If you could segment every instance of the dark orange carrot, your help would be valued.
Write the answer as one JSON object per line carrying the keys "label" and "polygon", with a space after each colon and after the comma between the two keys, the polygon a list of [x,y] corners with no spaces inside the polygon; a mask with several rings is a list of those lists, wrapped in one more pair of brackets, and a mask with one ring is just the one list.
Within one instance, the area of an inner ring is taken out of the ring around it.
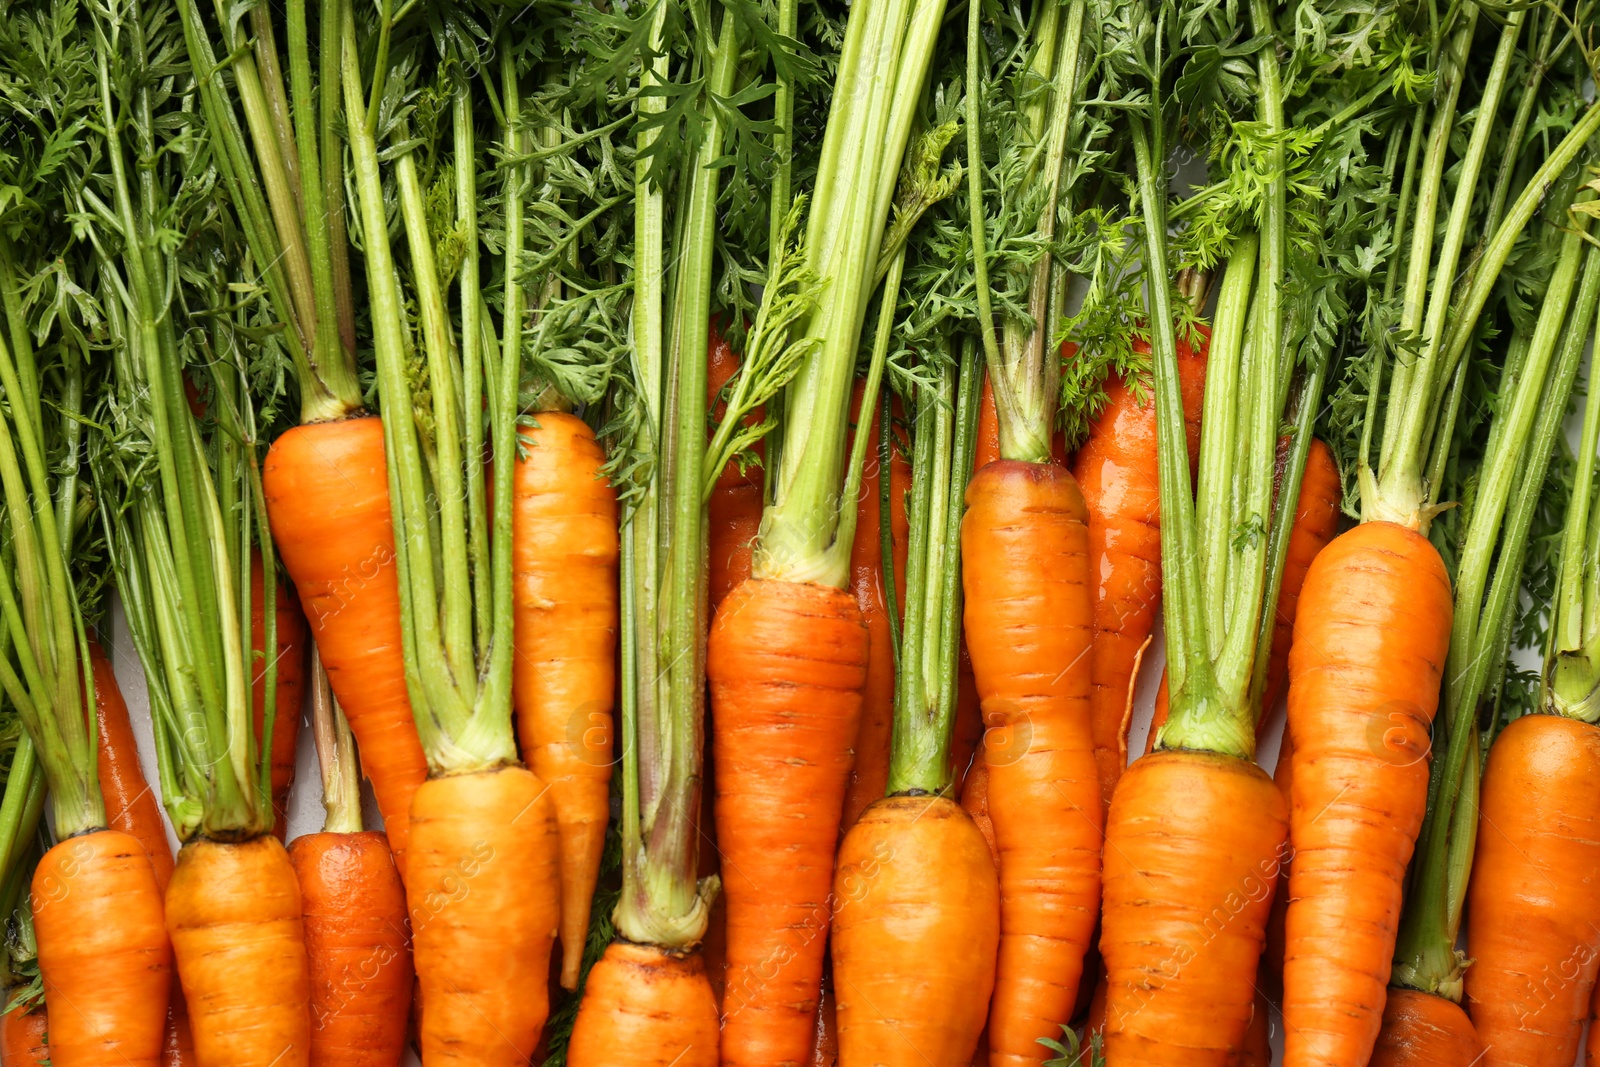
{"label": "dark orange carrot", "polygon": [[310,1038],[309,975],[298,883],[284,847],[273,835],[263,835],[235,845],[198,837],[183,846],[166,899],[166,922],[190,1014],[195,1051],[202,1067],[225,1064],[246,1067],[309,1063]]}
{"label": "dark orange carrot", "polygon": [[[157,887],[164,896],[174,869],[174,857],[155,791],[150,786],[143,773],[127,707],[110,661],[97,641],[90,644],[99,735],[98,774],[109,829],[125,832],[140,842],[150,860]],[[163,1061],[165,1067],[176,1067],[193,1062],[193,1045],[184,997],[175,969],[171,979]]]}
{"label": "dark orange carrot", "polygon": [[980,752],[961,787],[961,805],[971,818],[986,841],[997,870],[1000,863],[1000,856],[989,811],[988,782],[989,775],[987,758]]}
{"label": "dark orange carrot", "polygon": [[1591,1002],[1589,1012],[1589,1028],[1585,1046],[1585,1067],[1600,1067],[1600,1022],[1596,1022],[1600,1017],[1600,983],[1597,983]]}
{"label": "dark orange carrot", "polygon": [[1254,1010],[1253,980],[1276,874],[1260,860],[1280,851],[1288,823],[1283,798],[1265,772],[1241,759],[1194,751],[1160,751],[1136,762],[1120,780],[1110,812],[1105,869],[1106,899],[1101,944],[1108,974],[1106,1050],[1109,1063],[1181,1067],[1227,1063],[1243,1044]]}
{"label": "dark orange carrot", "polygon": [[[1474,1067],[1494,1060],[1485,1060],[1485,1048],[1471,1021],[1459,1005],[1442,997],[1408,989],[1390,988],[1384,1010],[1382,1027],[1370,1061],[1371,1067]],[[1570,1067],[1570,1056],[1562,1067]]]}
{"label": "dark orange carrot", "polygon": [[[1114,786],[1127,763],[1126,716],[1136,657],[1151,633],[1161,597],[1160,517],[1156,414],[1148,382],[1137,389],[1115,375],[1106,382],[1108,401],[1090,427],[1089,435],[1077,453],[1072,468],[1088,508],[1089,568],[1095,579],[1091,714],[1103,805],[1109,805]],[[1191,477],[1198,458],[1199,429],[1209,336],[1203,329],[1200,349],[1178,338],[1179,365]],[[1133,345],[1136,352],[1150,351],[1141,340]]]}
{"label": "dark orange carrot", "polygon": [[[1268,715],[1282,697],[1288,681],[1288,657],[1300,593],[1312,560],[1335,536],[1339,520],[1342,486],[1332,452],[1322,440],[1313,438],[1310,445],[1286,556],[1274,620],[1274,629],[1263,697],[1257,725],[1258,738],[1266,725]],[[1145,752],[1153,751],[1156,735],[1168,716],[1168,689],[1165,671],[1158,690]],[[1283,471],[1293,440],[1287,436],[1278,439],[1277,485],[1281,485]],[[1278,757],[1281,766],[1289,749],[1286,738]]]}
{"label": "dark orange carrot", "polygon": [[617,940],[611,944],[587,976],[584,1004],[572,1031],[567,1062],[579,1067],[717,1067],[719,1042],[718,1015],[698,952],[679,954]]}
{"label": "dark orange carrot", "polygon": [[[737,462],[730,462],[720,474],[707,504],[708,588],[709,605],[713,611],[733,588],[750,576],[753,543],[759,528],[764,501],[764,469],[752,463],[742,470]],[[726,408],[719,401],[721,391],[738,370],[739,358],[727,341],[717,323],[713,321],[710,336],[707,370],[708,401],[713,417],[720,421]],[[758,425],[765,416],[765,407],[757,407],[745,420],[747,425]],[[758,459],[764,454],[764,442],[758,442],[753,451]]]}
{"label": "dark orange carrot", "polygon": [[962,546],[966,638],[985,718],[989,809],[1000,858],[1001,942],[989,1038],[992,1064],[1033,1062],[1039,1058],[1038,1038],[1056,1036],[1073,1007],[1098,909],[1102,817],[1088,717],[1091,614],[1086,517],[1082,495],[1065,467],[998,459],[977,470],[967,490]]}
{"label": "dark orange carrot", "polygon": [[[867,675],[850,778],[840,832],[847,832],[868,806],[883,797],[888,776],[895,679],[895,660],[882,563],[881,516],[881,463],[870,457],[864,470],[857,502],[858,515],[851,555],[851,586],[869,633],[869,651]],[[907,538],[906,498],[913,472],[896,435],[891,455],[889,496],[896,582],[896,615],[904,614]],[[873,443],[879,441],[879,410],[869,431]],[[859,412],[861,385],[857,382],[854,411]],[[875,457],[879,450],[874,447],[869,455]]]}
{"label": "dark orange carrot", "polygon": [[999,883],[985,843],[967,813],[944,797],[895,795],[873,804],[847,836],[840,851],[835,882],[832,952],[837,982],[840,1064],[871,1064],[886,1067],[967,1067],[976,1047],[994,984],[995,955],[999,938]]}
{"label": "dark orange carrot", "polygon": [[525,761],[551,792],[561,849],[561,984],[569,990],[577,986],[609,813],[619,611],[618,573],[619,543],[616,493],[600,473],[606,458],[589,425],[571,414],[541,411],[521,433],[525,445],[516,464],[513,505],[516,661],[512,670],[518,735]]}
{"label": "dark orange carrot", "polygon": [[281,435],[270,448],[261,475],[275,544],[296,589],[336,695],[358,740],[364,772],[371,779],[398,867],[404,876],[410,797],[428,774],[406,690],[399,615],[400,607],[382,425],[376,417],[356,417],[339,421],[302,425]]}
{"label": "dark orange carrot", "polygon": [[808,1057],[826,941],[835,851],[867,669],[868,639],[855,599],[843,590],[815,584],[751,579],[734,588],[720,607],[711,626],[707,665],[715,716],[716,816],[727,906],[727,974],[723,1000],[723,1062],[729,1067],[798,1064]]}
{"label": "dark orange carrot", "polygon": [[411,1001],[413,972],[406,928],[406,898],[386,837],[381,832],[323,832],[297,837],[288,850],[300,890],[311,987],[311,1062],[318,1067],[393,1067],[403,1055]]}
{"label": "dark orange carrot", "polygon": [[1575,1058],[1600,962],[1600,935],[1592,920],[1600,911],[1600,884],[1593,875],[1600,860],[1600,727],[1553,713],[1519,717],[1504,729],[1491,748],[1483,779],[1477,847],[1467,899],[1467,931],[1473,963],[1466,973],[1465,1005],[1487,1050],[1487,1065],[1569,1066]]}
{"label": "dark orange carrot", "polygon": [[1243,1042],[1230,1058],[1228,1067],[1270,1067],[1271,1061],[1269,1005],[1265,995],[1257,988],[1251,1016]]}
{"label": "dark orange carrot", "polygon": [[837,1007],[831,974],[825,974],[821,995],[819,999],[811,1067],[837,1067],[839,1056],[839,1044],[837,1028]]}
{"label": "dark orange carrot", "polygon": [[547,987],[551,952],[559,920],[559,848],[553,801],[538,777],[521,767],[505,767],[497,770],[432,778],[417,791],[412,802],[413,852],[407,872],[407,893],[422,1000],[422,1058],[431,1067],[526,1067],[548,1013]]}
{"label": "dark orange carrot", "polygon": [[68,1067],[110,1063],[154,1067],[163,1061],[173,954],[163,923],[162,896],[143,843],[117,830],[99,830],[68,838],[45,853],[33,874],[31,893],[33,919],[50,1028],[48,1037],[52,1064]]}
{"label": "dark orange carrot", "polygon": [[32,1007],[9,1010],[0,1018],[0,1067],[38,1067],[49,1062],[49,1050],[47,1046],[47,1014],[43,1004]]}
{"label": "dark orange carrot", "polygon": [[[293,782],[302,714],[309,636],[304,613],[281,581],[276,588],[276,688],[271,760],[271,787],[274,817],[273,831],[280,841],[284,840],[287,827],[287,797]],[[266,666],[261,654],[264,631],[265,596],[263,590],[263,570],[259,551],[252,550],[251,570],[252,705],[254,729],[257,745],[261,743],[264,723]]]}
{"label": "dark orange carrot", "polygon": [[1399,920],[1402,883],[1426,806],[1429,739],[1453,615],[1450,583],[1437,550],[1413,529],[1375,520],[1361,525],[1333,540],[1312,562],[1301,595],[1290,656],[1289,735],[1292,746],[1291,842],[1293,850],[1284,960],[1286,1062],[1292,1065],[1355,1063],[1368,1058],[1377,1036]]}

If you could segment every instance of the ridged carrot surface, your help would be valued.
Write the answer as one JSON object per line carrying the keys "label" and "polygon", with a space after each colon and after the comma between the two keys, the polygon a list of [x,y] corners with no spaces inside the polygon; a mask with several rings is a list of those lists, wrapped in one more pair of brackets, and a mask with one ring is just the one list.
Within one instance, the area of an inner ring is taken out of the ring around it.
{"label": "ridged carrot surface", "polygon": [[[1485,1062],[1485,1048],[1467,1015],[1460,1006],[1441,997],[1412,990],[1391,988],[1388,992],[1381,1029],[1369,1067],[1474,1067]],[[1571,1067],[1570,1055],[1563,1067]]]}
{"label": "ridged carrot surface", "polygon": [[678,954],[650,946],[614,941],[588,974],[583,1004],[573,1029],[567,1058],[572,1067],[718,1067],[719,1015],[699,953]]}
{"label": "ridged carrot surface", "polygon": [[1288,730],[1292,746],[1291,843],[1293,850],[1285,933],[1284,998],[1286,1067],[1341,1067],[1368,1059],[1379,1031],[1400,912],[1402,885],[1427,803],[1429,729],[1436,712],[1453,611],[1450,584],[1437,550],[1416,532],[1390,522],[1366,522],[1335,539],[1313,561],[1302,592],[1291,649]]}

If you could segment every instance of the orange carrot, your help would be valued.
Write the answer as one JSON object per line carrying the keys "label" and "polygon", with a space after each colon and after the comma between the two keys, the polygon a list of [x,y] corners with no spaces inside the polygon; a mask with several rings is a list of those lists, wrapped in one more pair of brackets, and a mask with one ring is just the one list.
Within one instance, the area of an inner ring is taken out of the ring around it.
{"label": "orange carrot", "polygon": [[149,785],[142,769],[128,709],[112,666],[101,645],[91,641],[90,648],[99,736],[98,773],[109,828],[128,834],[140,842],[150,860],[158,888],[164,895],[174,868],[173,855],[156,793]]}
{"label": "orange carrot", "polygon": [[166,898],[166,922],[190,1014],[195,1050],[201,1067],[274,1067],[310,1064],[309,974],[299,888],[286,851],[274,835],[262,835],[236,845],[197,837],[182,847]]}
{"label": "orange carrot", "polygon": [[[1089,573],[1095,575],[1091,710],[1095,753],[1103,805],[1109,805],[1114,787],[1126,764],[1126,713],[1136,657],[1152,631],[1161,600],[1161,559],[1156,414],[1148,382],[1137,393],[1130,384],[1114,376],[1106,382],[1108,401],[1093,423],[1072,467],[1088,510]],[[1198,350],[1179,336],[1178,355],[1191,478],[1198,458],[1199,430],[1209,335],[1202,327],[1202,342]],[[1148,345],[1136,340],[1134,351],[1149,352]]]}
{"label": "orange carrot", "polygon": [[[1370,1061],[1371,1067],[1474,1067],[1494,1060],[1485,1060],[1485,1048],[1471,1021],[1459,1005],[1442,997],[1409,989],[1390,988],[1384,1010],[1382,1027]],[[1570,1067],[1570,1055],[1561,1067]]]}
{"label": "orange carrot", "polygon": [[47,1046],[47,1013],[42,1004],[33,1007],[8,1010],[0,1019],[0,1067],[35,1067],[49,1062],[49,1050]]}
{"label": "orange carrot", "polygon": [[[759,528],[764,502],[764,469],[753,463],[742,471],[737,462],[730,462],[719,476],[707,504],[708,590],[710,608],[713,612],[731,590],[750,576],[753,543]],[[725,338],[717,322],[712,320],[707,369],[708,400],[714,420],[721,421],[726,406],[718,402],[721,391],[739,368],[739,358]],[[757,425],[765,418],[765,408],[759,405],[745,420],[746,425]],[[764,442],[758,442],[753,449],[756,458],[764,456]]]}
{"label": "orange carrot", "polygon": [[324,832],[300,836],[290,845],[289,856],[300,890],[311,987],[310,1061],[318,1067],[395,1067],[403,1054],[412,993],[413,971],[405,924],[407,911],[404,890],[384,834],[367,831],[354,833]]}
{"label": "orange carrot", "polygon": [[1290,655],[1289,735],[1292,745],[1291,868],[1284,962],[1285,1063],[1291,1066],[1356,1064],[1369,1057],[1379,1030],[1399,918],[1402,883],[1424,812],[1427,795],[1429,730],[1436,708],[1453,613],[1450,584],[1439,554],[1425,538],[1402,525],[1372,520],[1336,538],[1312,562],[1301,596]]}
{"label": "orange carrot", "polygon": [[[1333,539],[1338,527],[1342,486],[1331,449],[1319,439],[1311,440],[1286,556],[1274,620],[1274,630],[1264,691],[1257,727],[1258,738],[1267,722],[1267,717],[1282,696],[1288,680],[1288,657],[1300,594],[1312,560]],[[1155,739],[1168,714],[1168,689],[1166,675],[1163,671],[1145,751],[1153,751]],[[1287,436],[1278,439],[1277,485],[1280,484],[1293,439]],[[1278,756],[1280,766],[1284,764],[1289,748],[1285,739]],[[1287,878],[1287,865],[1282,875]]]}
{"label": "orange carrot", "polygon": [[573,1027],[567,1062],[579,1067],[718,1067],[718,1010],[711,994],[699,953],[677,954],[649,946],[614,940],[587,976],[583,1006]]}
{"label": "orange carrot", "polygon": [[524,428],[513,488],[513,506],[516,657],[513,678],[518,738],[529,767],[551,792],[560,843],[562,985],[569,990],[577,987],[609,814],[619,606],[618,575],[619,543],[616,493],[600,473],[606,457],[588,424],[569,413],[539,412],[535,427]]}
{"label": "orange carrot", "polygon": [[525,1067],[547,1016],[550,955],[559,920],[559,847],[553,801],[537,776],[519,766],[432,778],[415,793],[412,805],[413,851],[407,872],[407,893],[423,1009],[421,1029],[422,1058],[429,1067]]}
{"label": "orange carrot", "polygon": [[1592,920],[1600,911],[1600,885],[1594,877],[1600,850],[1600,727],[1560,715],[1536,714],[1516,719],[1501,733],[1490,750],[1482,786],[1477,847],[1467,899],[1468,944],[1475,962],[1466,972],[1465,1005],[1488,1051],[1485,1064],[1570,1067],[1576,1055],[1600,960],[1600,939]]}
{"label": "orange carrot", "polygon": [[371,779],[397,865],[404,876],[410,799],[428,774],[406,690],[399,615],[400,607],[382,425],[376,417],[358,417],[299,426],[281,435],[270,448],[261,475],[275,545],[294,583],[338,699],[358,740],[365,774]]}
{"label": "orange carrot", "polygon": [[1269,1005],[1265,995],[1257,988],[1251,1016],[1243,1042],[1230,1058],[1228,1067],[1270,1067],[1271,1061]]}
{"label": "orange carrot", "polygon": [[811,1067],[837,1067],[839,1052],[839,1044],[837,1028],[837,1007],[831,974],[825,974],[818,1006]]}
{"label": "orange carrot", "polygon": [[1586,1041],[1584,1067],[1600,1067],[1600,1021],[1600,987],[1600,983],[1596,983],[1595,992],[1590,1004],[1589,1015],[1590,1024]]}
{"label": "orange carrot", "polygon": [[1000,863],[1000,855],[995,839],[993,825],[989,810],[988,782],[989,774],[987,759],[980,755],[962,784],[960,796],[963,809],[968,813],[986,841],[997,870]]}
{"label": "orange carrot", "polygon": [[1263,942],[1276,870],[1270,857],[1280,854],[1288,819],[1283,798],[1264,771],[1241,759],[1206,752],[1163,750],[1136,762],[1119,781],[1109,817],[1105,866],[1105,906],[1101,946],[1108,974],[1108,1005],[1105,1032],[1108,1063],[1224,1067],[1244,1042],[1254,1011],[1253,978]]}
{"label": "orange carrot", "polygon": [[1086,515],[1082,495],[1065,467],[998,459],[977,470],[967,489],[962,545],[966,637],[985,719],[989,809],[1000,858],[1001,943],[989,1034],[992,1065],[1033,1062],[1040,1058],[1039,1038],[1054,1038],[1073,1008],[1098,910],[1102,816],[1088,717],[1091,613]]}
{"label": "orange carrot", "polygon": [[751,579],[736,587],[722,603],[711,626],[707,662],[715,719],[716,817],[727,905],[727,972],[723,1003],[722,1057],[725,1067],[768,1067],[802,1063],[809,1055],[828,927],[835,851],[867,670],[868,636],[854,597],[842,590],[817,584]]}
{"label": "orange carrot", "polygon": [[[164,897],[174,869],[174,858],[157,798],[143,773],[127,707],[110,662],[98,642],[90,643],[99,739],[98,774],[109,829],[125,832],[140,842],[150,860],[158,889]],[[186,1005],[175,969],[171,977],[163,1062],[166,1067],[176,1067],[193,1062],[193,1046]]]}
{"label": "orange carrot", "polygon": [[173,954],[163,924],[162,898],[145,846],[131,835],[114,830],[99,830],[69,838],[47,851],[33,874],[31,895],[39,964],[50,1022],[49,1041],[51,1063],[60,1067],[114,1063],[153,1067],[162,1062]]}
{"label": "orange carrot", "polygon": [[837,982],[839,1057],[844,1065],[967,1067],[977,1044],[992,990],[998,941],[999,883],[984,840],[965,811],[946,797],[897,794],[873,804],[843,841],[835,879],[832,953]]}
{"label": "orange carrot", "polygon": [[[851,586],[869,633],[868,671],[853,762],[840,831],[846,833],[868,806],[883,797],[888,776],[895,679],[894,652],[883,577],[881,529],[881,468],[875,458],[866,463],[857,504],[858,516],[851,556]],[[910,464],[897,439],[892,452],[889,495],[898,616],[903,616],[908,536],[906,500],[911,478]],[[873,442],[879,441],[879,410],[869,431]],[[859,412],[861,384],[858,380],[853,410]]]}
{"label": "orange carrot", "polygon": [[[271,789],[275,822],[273,831],[280,841],[284,840],[287,827],[287,797],[293,782],[305,685],[308,633],[305,616],[298,603],[280,581],[276,590],[276,688],[271,759]],[[264,726],[266,665],[260,654],[265,630],[264,622],[265,600],[263,588],[263,569],[259,551],[251,550],[251,633],[253,666],[252,691],[253,727],[258,747],[261,742]]]}

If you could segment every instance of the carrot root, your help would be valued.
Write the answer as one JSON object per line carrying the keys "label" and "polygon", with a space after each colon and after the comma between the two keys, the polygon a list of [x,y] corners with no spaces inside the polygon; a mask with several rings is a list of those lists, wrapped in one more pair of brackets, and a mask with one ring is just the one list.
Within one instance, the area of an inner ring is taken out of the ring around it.
{"label": "carrot root", "polygon": [[[1485,1048],[1467,1015],[1460,1006],[1441,997],[1413,990],[1391,988],[1388,992],[1381,1029],[1369,1067],[1473,1067],[1484,1063]],[[1570,1067],[1570,1055],[1563,1067]]]}
{"label": "carrot root", "polygon": [[572,1032],[567,1061],[574,1067],[718,1067],[719,1017],[700,953],[673,953],[657,947],[614,940],[589,973],[580,1010]]}

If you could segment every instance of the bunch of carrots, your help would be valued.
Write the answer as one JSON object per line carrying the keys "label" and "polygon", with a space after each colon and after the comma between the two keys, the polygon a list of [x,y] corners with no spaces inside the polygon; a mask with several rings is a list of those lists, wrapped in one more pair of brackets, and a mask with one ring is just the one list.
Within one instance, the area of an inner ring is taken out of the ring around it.
{"label": "bunch of carrots", "polygon": [[1600,336],[1600,3],[1042,0],[1007,7],[940,0],[652,0],[639,4],[160,0],[16,0],[0,6],[0,507],[0,1066],[389,1067],[1096,1067],[1533,1067],[1599,1059],[1600,899],[1593,874],[1600,785],[1600,398],[1590,353]]}

